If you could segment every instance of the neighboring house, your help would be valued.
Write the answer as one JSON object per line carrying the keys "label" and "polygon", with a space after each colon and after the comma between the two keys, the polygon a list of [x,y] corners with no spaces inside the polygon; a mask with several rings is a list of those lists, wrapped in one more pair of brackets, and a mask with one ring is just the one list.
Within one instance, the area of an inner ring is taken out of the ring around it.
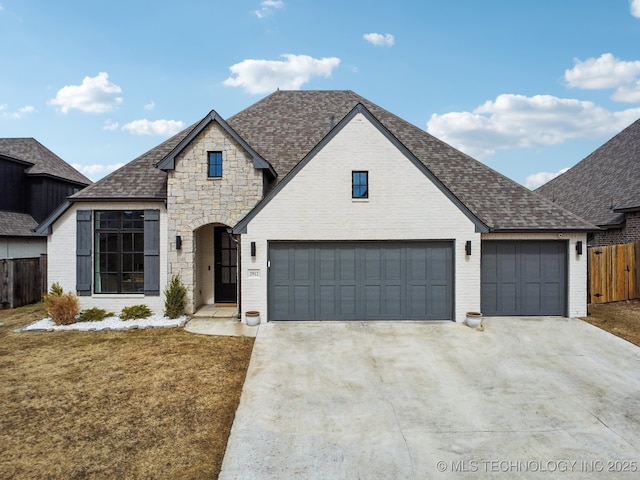
{"label": "neighboring house", "polygon": [[33,138],[0,138],[0,259],[37,257],[47,253],[47,236],[34,231],[38,224],[44,220],[72,194],[92,183],[91,181]]}
{"label": "neighboring house", "polygon": [[159,313],[163,308],[163,291],[172,275],[179,275],[187,288],[187,312],[208,304],[238,304],[241,313],[257,309],[266,320],[370,320],[403,319],[464,321],[467,311],[481,311],[486,315],[586,315],[586,257],[577,248],[595,226],[521,186],[351,91],[277,91],[225,121],[214,110],[195,124],[72,197],[67,205],[37,228],[49,234],[49,278],[80,294],[83,308],[96,306],[112,310],[143,302]]}
{"label": "neighboring house", "polygon": [[640,118],[566,172],[535,190],[557,204],[588,220],[603,229],[594,233],[589,241],[590,245],[599,246],[635,242],[640,242]]}

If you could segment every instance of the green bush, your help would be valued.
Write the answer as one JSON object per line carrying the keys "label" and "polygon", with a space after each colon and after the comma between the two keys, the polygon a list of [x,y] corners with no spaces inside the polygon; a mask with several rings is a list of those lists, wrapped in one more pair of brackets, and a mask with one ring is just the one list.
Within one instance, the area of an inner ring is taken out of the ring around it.
{"label": "green bush", "polygon": [[94,307],[84,311],[80,315],[78,321],[85,322],[99,321],[103,320],[108,317],[115,316],[114,312],[109,312],[100,308]]}
{"label": "green bush", "polygon": [[122,320],[126,320],[141,319],[150,317],[153,313],[148,306],[143,304],[139,304],[128,307],[124,307],[121,312],[119,316]]}
{"label": "green bush", "polygon": [[184,302],[186,295],[186,288],[182,283],[179,275],[172,277],[171,281],[164,291],[165,297],[165,316],[174,319],[179,317],[185,314],[185,307]]}
{"label": "green bush", "polygon": [[52,285],[49,293],[45,295],[43,299],[45,304],[46,311],[49,317],[53,319],[54,323],[58,325],[68,325],[76,322],[76,317],[80,311],[80,303],[78,297],[74,294],[70,292],[65,294],[63,289],[60,284],[56,282]]}

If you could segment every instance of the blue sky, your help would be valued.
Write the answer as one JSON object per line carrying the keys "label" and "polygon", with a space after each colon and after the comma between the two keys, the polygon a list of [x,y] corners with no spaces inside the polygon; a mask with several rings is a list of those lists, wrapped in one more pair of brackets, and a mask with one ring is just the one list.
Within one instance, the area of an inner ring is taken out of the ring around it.
{"label": "blue sky", "polygon": [[640,116],[640,0],[384,0],[370,1],[257,0],[105,1],[0,0],[0,137],[34,137],[95,181],[213,110],[228,118],[277,89],[350,89],[532,189],[561,170],[572,166]]}

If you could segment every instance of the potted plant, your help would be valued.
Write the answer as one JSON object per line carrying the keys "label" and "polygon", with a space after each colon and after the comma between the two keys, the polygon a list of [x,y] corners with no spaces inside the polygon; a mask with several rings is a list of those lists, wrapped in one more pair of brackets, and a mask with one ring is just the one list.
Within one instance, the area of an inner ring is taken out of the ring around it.
{"label": "potted plant", "polygon": [[260,312],[258,311],[247,311],[245,314],[246,325],[251,326],[257,326],[260,322]]}
{"label": "potted plant", "polygon": [[482,320],[482,314],[479,312],[467,312],[466,315],[466,322],[469,327],[474,328],[481,326]]}

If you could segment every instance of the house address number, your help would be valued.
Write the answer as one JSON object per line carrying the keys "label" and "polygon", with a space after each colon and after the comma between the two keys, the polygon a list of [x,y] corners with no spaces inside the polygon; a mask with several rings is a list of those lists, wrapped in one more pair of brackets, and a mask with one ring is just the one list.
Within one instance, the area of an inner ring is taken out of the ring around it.
{"label": "house address number", "polygon": [[249,269],[248,272],[248,278],[251,279],[259,279],[260,277],[260,270],[258,269]]}

